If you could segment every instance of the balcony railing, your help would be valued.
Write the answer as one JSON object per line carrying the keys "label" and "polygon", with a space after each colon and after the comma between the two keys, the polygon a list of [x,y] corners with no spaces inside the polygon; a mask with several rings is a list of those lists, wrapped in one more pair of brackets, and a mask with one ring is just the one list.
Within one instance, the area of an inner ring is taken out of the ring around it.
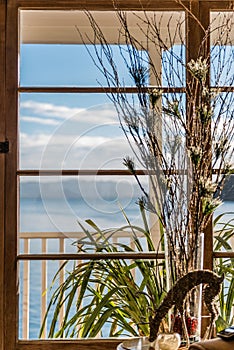
{"label": "balcony railing", "polygon": [[[69,232],[65,233],[57,232],[22,232],[19,236],[21,244],[21,257],[33,254],[30,250],[30,241],[37,239],[41,243],[37,245],[42,248],[34,256],[38,254],[45,256],[40,260],[41,266],[41,306],[40,315],[41,323],[44,318],[47,307],[47,293],[45,293],[48,287],[47,283],[49,271],[47,265],[48,261],[44,258],[48,254],[50,255],[48,249],[49,240],[58,240],[58,250],[54,252],[55,256],[54,260],[56,260],[56,254],[64,254],[66,251],[66,240],[71,247],[71,240],[75,241],[84,237],[84,233],[80,232]],[[30,285],[30,256],[28,259],[24,258],[22,262],[23,266],[22,267],[23,274],[21,278],[22,288],[21,286],[22,298],[22,339],[29,339],[29,311],[30,305],[29,301]],[[118,239],[129,238],[129,233],[125,231],[118,231],[112,238],[112,242],[118,242]],[[59,284],[63,283],[65,274],[64,268],[59,273]],[[63,318],[64,309],[61,309],[59,321],[61,325]],[[65,260],[59,260],[59,266],[60,268]],[[46,338],[46,333],[44,332],[41,338]],[[133,244],[131,241],[130,244],[133,249]]]}

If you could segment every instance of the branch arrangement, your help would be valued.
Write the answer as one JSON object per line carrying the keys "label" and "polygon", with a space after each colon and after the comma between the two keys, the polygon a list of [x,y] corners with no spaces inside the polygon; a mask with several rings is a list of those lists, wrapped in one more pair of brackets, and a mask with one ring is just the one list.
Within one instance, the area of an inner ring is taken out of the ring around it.
{"label": "branch arrangement", "polygon": [[[136,23],[132,32],[129,13],[115,10],[120,24],[118,47],[120,56],[136,89],[136,93],[130,94],[123,90],[126,86],[124,80],[120,75],[112,46],[105,37],[93,14],[86,12],[94,33],[94,38],[89,40],[95,51],[94,62],[105,78],[108,87],[115,87],[117,92],[108,95],[117,110],[121,127],[133,151],[135,159],[125,156],[124,163],[135,178],[142,191],[141,201],[146,209],[156,214],[164,228],[171,270],[172,281],[175,281],[186,273],[198,268],[200,238],[217,207],[221,204],[221,193],[226,179],[230,173],[233,154],[234,121],[233,114],[233,94],[221,90],[221,86],[232,86],[234,78],[230,71],[233,59],[233,50],[230,45],[230,31],[233,23],[231,17],[224,17],[223,22],[204,31],[204,39],[197,57],[186,63],[185,54],[184,15],[174,18],[173,14],[165,21],[163,15],[158,16],[156,13],[138,12],[132,14]],[[143,168],[149,177],[149,190],[145,188],[136,172],[136,163]],[[213,39],[211,50],[207,55],[207,41]],[[211,173],[215,167],[215,174]],[[210,81],[214,87],[210,87]]]}

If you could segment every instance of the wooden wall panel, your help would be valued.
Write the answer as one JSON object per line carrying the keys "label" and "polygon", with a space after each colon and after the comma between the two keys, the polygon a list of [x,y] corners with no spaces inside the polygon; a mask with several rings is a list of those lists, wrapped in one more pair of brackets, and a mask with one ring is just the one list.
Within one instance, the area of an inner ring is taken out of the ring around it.
{"label": "wooden wall panel", "polygon": [[10,150],[6,157],[6,174],[5,189],[6,193],[5,202],[6,207],[5,224],[5,284],[4,288],[5,296],[5,345],[4,349],[11,350],[15,349],[17,334],[17,266],[16,262],[17,246],[16,248],[17,240],[16,234],[17,232],[17,180],[16,172],[17,168],[17,66],[18,62],[17,47],[17,10],[15,7],[15,1],[8,0],[7,5],[6,45],[6,100],[6,135],[10,144]]}
{"label": "wooden wall panel", "polygon": [[[5,169],[5,154],[0,154],[0,350],[4,350],[4,287],[4,225],[5,203],[4,199]],[[5,4],[2,0],[0,3],[0,141],[5,141]]]}

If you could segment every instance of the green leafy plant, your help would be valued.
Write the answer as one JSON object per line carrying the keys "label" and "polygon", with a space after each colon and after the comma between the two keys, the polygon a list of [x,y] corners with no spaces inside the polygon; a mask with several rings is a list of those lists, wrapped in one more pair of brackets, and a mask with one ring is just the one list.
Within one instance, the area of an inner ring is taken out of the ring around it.
{"label": "green leafy plant", "polygon": [[[219,296],[219,309],[220,315],[216,323],[217,331],[223,329],[229,325],[233,323],[234,291],[234,258],[216,258],[214,265],[214,270],[220,275],[224,272],[225,278],[221,292]],[[215,230],[214,237],[215,238],[214,245],[214,251],[233,251],[230,241],[234,236],[234,212],[228,212],[219,215],[215,218],[214,223]]]}
{"label": "green leafy plant", "polygon": [[[82,262],[74,265],[73,269],[67,271],[65,280],[53,293],[41,329],[41,335],[51,312],[53,313],[48,335],[50,337],[74,337],[78,335],[82,337],[94,337],[103,333],[103,328],[105,324],[106,336],[113,337],[124,335],[149,335],[149,317],[153,315],[166,293],[166,279],[164,262],[153,260],[145,260],[139,259],[132,261],[125,259],[101,259]],[[91,220],[87,220],[88,229],[79,223],[85,234],[84,238],[76,242],[78,252],[113,253],[121,251],[126,252],[144,252],[146,243],[149,251],[156,251],[148,226],[144,209],[140,206],[142,216],[144,224],[144,228],[132,225],[123,211],[124,216],[128,224],[120,228],[102,230]],[[111,243],[111,239],[118,232],[126,231],[131,238],[131,246],[125,242]],[[62,324],[58,325],[59,314],[62,308],[65,308]],[[54,283],[62,270],[66,268],[66,261],[54,277]]]}
{"label": "green leafy plant", "polygon": [[[140,259],[133,261],[125,259],[104,259],[81,262],[66,270],[66,279],[52,294],[40,333],[44,330],[48,316],[52,314],[48,337],[94,337],[104,333],[108,337],[149,335],[149,320],[161,303],[166,294],[166,276],[165,261],[147,260]],[[84,238],[76,242],[78,252],[115,253],[121,250],[125,252],[143,252],[146,243],[149,251],[157,250],[152,240],[144,209],[140,207],[143,220],[144,228],[132,225],[124,212],[123,213],[128,225],[113,229],[102,230],[91,220],[86,220],[88,228],[80,225],[85,234]],[[234,259],[219,258],[215,260],[214,271],[221,277],[224,273],[225,278],[218,301],[220,315],[216,323],[217,332],[233,322],[234,284]],[[232,212],[218,215],[214,222],[215,232],[214,250],[219,251],[223,250],[227,251],[232,249],[229,240],[234,236],[234,218],[226,219]],[[132,239],[132,244],[122,243],[111,243],[111,238],[117,233],[127,231]],[[54,276],[54,283],[59,279],[61,271],[67,267],[67,260]],[[64,315],[62,324],[58,325],[59,315],[64,307]],[[165,321],[163,325],[167,330],[168,326]]]}

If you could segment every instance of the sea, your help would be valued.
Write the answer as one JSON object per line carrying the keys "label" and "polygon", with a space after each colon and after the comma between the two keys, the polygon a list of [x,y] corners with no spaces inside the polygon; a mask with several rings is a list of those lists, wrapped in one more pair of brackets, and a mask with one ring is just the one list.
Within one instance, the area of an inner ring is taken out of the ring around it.
{"label": "sea", "polygon": [[[20,202],[20,232],[31,232],[36,234],[36,232],[80,232],[82,230],[79,224],[85,225],[85,219],[91,219],[101,228],[120,227],[127,224],[123,212],[125,212],[130,221],[134,225],[143,226],[141,217],[138,206],[136,204],[136,198],[120,203],[115,197],[111,202],[110,198],[100,206],[94,202],[85,200],[79,201],[72,199],[62,203],[56,200],[47,201],[46,203],[37,198],[23,198]],[[47,304],[53,291],[59,285],[55,283],[52,290],[51,287],[53,278],[59,267],[59,261],[46,261],[47,273],[47,291],[42,290],[41,286],[42,270],[42,261],[29,261],[29,305],[28,318],[29,330],[28,339],[38,339],[41,323],[41,302],[42,298],[47,298]],[[24,262],[20,261],[20,268],[19,309],[19,339],[23,338],[22,320],[23,314],[23,278]],[[226,201],[215,211],[215,218],[222,213],[228,213],[223,217],[222,222],[234,218],[234,201]],[[36,254],[41,252],[42,247],[40,239],[30,239],[30,253]],[[47,253],[55,253],[59,251],[58,239],[49,239],[47,246]],[[77,248],[73,245],[74,239],[70,238],[68,233],[65,245],[64,252],[75,252]],[[20,240],[20,253],[24,252],[23,240]],[[48,317],[47,328],[51,320],[52,314]],[[67,268],[72,268],[73,261]],[[104,330],[103,336],[108,336]]]}

